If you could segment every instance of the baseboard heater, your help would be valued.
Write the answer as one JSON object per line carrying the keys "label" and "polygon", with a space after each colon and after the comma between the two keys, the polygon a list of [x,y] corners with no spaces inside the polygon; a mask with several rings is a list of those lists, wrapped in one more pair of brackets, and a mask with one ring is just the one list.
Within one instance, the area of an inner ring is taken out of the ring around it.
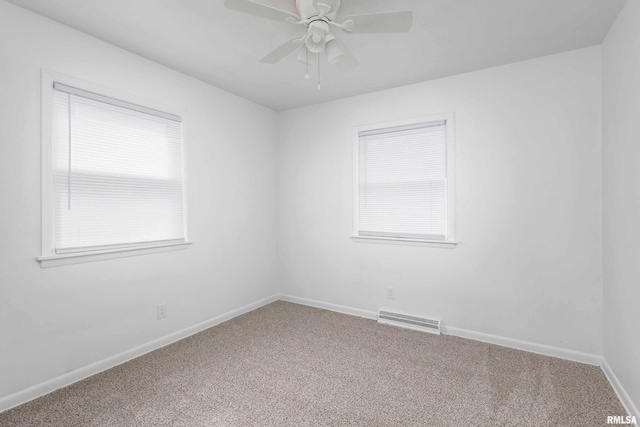
{"label": "baseboard heater", "polygon": [[378,323],[386,324],[411,329],[436,334],[440,334],[440,319],[431,319],[407,315],[405,314],[397,313],[384,310],[378,310]]}

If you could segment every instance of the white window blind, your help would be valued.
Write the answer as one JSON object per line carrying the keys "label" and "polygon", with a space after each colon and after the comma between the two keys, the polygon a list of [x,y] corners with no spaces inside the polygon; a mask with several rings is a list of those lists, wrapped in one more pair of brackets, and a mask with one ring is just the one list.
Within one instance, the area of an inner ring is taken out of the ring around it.
{"label": "white window blind", "polygon": [[180,117],[55,83],[54,87],[53,132],[54,208],[55,251],[59,254],[65,253],[148,246],[185,241],[183,190],[182,126]]}
{"label": "white window blind", "polygon": [[431,240],[447,240],[447,164],[446,121],[434,121],[431,122],[364,131],[359,133],[358,160],[358,236],[369,236]]}

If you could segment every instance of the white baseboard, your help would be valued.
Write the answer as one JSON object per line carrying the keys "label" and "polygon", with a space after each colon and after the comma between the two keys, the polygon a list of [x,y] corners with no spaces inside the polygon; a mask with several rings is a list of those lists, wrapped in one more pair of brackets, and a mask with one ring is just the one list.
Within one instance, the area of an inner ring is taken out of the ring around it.
{"label": "white baseboard", "polygon": [[284,301],[305,305],[317,308],[325,309],[332,311],[356,316],[371,319],[377,319],[377,312],[359,309],[351,307],[334,304],[305,298],[288,295],[284,295],[280,294],[280,299]]}
{"label": "white baseboard", "polygon": [[[0,412],[7,410],[96,374],[160,348],[275,301],[281,300],[375,320],[378,312],[371,311],[288,295],[275,295],[244,306],[171,334],[65,374],[0,399]],[[629,414],[640,420],[640,413],[605,360],[601,356],[523,341],[442,325],[443,333],[521,350],[589,364],[601,366],[606,376]]]}
{"label": "white baseboard", "polygon": [[[539,344],[467,330],[442,324],[442,333],[448,335],[452,335],[507,347],[534,353],[556,357],[588,364],[600,366],[601,362],[601,356]],[[281,300],[287,301],[324,309],[371,319],[377,319],[377,312],[365,310],[329,303],[288,295],[280,295]]]}
{"label": "white baseboard", "polygon": [[[451,335],[534,353],[592,365],[600,366],[605,374],[629,415],[640,421],[640,413],[603,357],[599,355],[581,352],[499,336],[453,327],[442,324],[442,334]],[[280,299],[286,301],[356,316],[377,320],[377,312],[365,310],[304,298],[287,295],[280,295]]]}
{"label": "white baseboard", "polygon": [[0,399],[0,412],[7,410],[74,383],[108,369],[197,333],[216,325],[280,299],[278,295],[273,296],[257,301],[168,335],[131,349],[46,381]]}
{"label": "white baseboard", "polygon": [[601,366],[602,356],[598,355],[587,353],[525,341],[494,335],[443,325],[442,330],[444,334],[451,335],[474,340],[529,352],[592,365]]}
{"label": "white baseboard", "polygon": [[[614,372],[609,365],[603,356],[601,367],[605,375],[608,379],[617,395],[627,412],[629,416],[634,416],[636,420],[640,423],[640,412],[631,399],[617,377]],[[613,415],[619,415],[617,414],[610,414]]]}

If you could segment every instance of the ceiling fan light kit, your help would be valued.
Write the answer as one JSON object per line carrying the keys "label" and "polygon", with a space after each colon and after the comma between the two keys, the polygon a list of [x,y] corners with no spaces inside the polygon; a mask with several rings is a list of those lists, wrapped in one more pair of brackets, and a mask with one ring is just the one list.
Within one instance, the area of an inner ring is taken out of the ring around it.
{"label": "ceiling fan light kit", "polygon": [[306,27],[305,32],[302,36],[290,40],[264,57],[259,61],[269,64],[275,64],[298,49],[297,61],[304,63],[307,70],[305,78],[309,78],[308,67],[318,65],[318,89],[320,89],[320,65],[319,56],[324,51],[328,63],[335,65],[341,72],[348,72],[359,65],[358,61],[342,42],[331,33],[331,26],[348,33],[358,34],[365,33],[383,33],[406,32],[412,27],[413,15],[412,11],[401,11],[373,13],[347,16],[341,20],[337,20],[341,0],[296,0],[295,4],[299,15],[258,3],[252,0],[225,0],[225,7],[231,9],[293,25]]}
{"label": "ceiling fan light kit", "polygon": [[341,61],[345,54],[344,48],[340,41],[333,36],[329,34],[325,47],[325,52],[328,62],[333,65]]}
{"label": "ceiling fan light kit", "polygon": [[319,53],[323,51],[329,34],[329,27],[328,23],[323,20],[317,20],[309,23],[307,31],[306,36],[305,44],[307,49],[312,53]]}

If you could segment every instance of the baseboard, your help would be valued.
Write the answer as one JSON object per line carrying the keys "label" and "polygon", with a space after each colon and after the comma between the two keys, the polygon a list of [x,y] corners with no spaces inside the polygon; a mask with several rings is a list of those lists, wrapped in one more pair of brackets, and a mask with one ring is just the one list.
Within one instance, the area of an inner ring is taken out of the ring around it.
{"label": "baseboard", "polygon": [[478,332],[450,326],[444,325],[442,327],[444,334],[456,336],[497,345],[529,352],[587,364],[600,366],[602,358],[598,355],[587,353],[520,340]]}
{"label": "baseboard", "polygon": [[[456,336],[530,352],[588,364],[600,366],[601,362],[601,356],[534,343],[462,329],[442,324],[442,331],[443,334]],[[288,295],[280,295],[280,299],[291,302],[329,310],[371,319],[377,319],[377,312],[365,310],[304,298]]]}
{"label": "baseboard", "polygon": [[[613,388],[628,414],[630,416],[634,416],[637,421],[640,422],[640,412],[633,402],[628,394],[604,357],[603,356],[601,367],[605,375],[608,379]],[[610,414],[613,415],[619,415],[617,414]]]}
{"label": "baseboard", "polygon": [[241,315],[278,300],[280,295],[274,295],[257,301],[207,320],[176,332],[91,364],[15,393],[0,399],[0,412],[10,409],[96,374],[170,344]]}
{"label": "baseboard", "polygon": [[[602,369],[629,415],[640,421],[640,413],[606,361],[602,356],[535,343],[458,328],[442,324],[442,334],[451,335],[534,353],[592,365],[601,366]],[[370,319],[377,319],[377,312],[360,309],[295,296],[280,294],[279,299],[290,302]]]}
{"label": "baseboard", "polygon": [[323,309],[327,309],[327,310],[356,316],[371,319],[377,319],[377,312],[359,309],[351,307],[334,304],[305,298],[288,295],[282,295],[281,293],[280,298],[281,300]]}
{"label": "baseboard", "polygon": [[[281,300],[375,320],[378,312],[371,311],[289,295],[280,294],[265,298],[163,337],[65,374],[0,399],[0,412],[7,410],[96,374],[160,348],[275,301]],[[443,324],[441,333],[461,337],[526,351],[584,363],[601,366],[628,413],[640,420],[640,415],[636,407],[607,363],[601,356],[492,335],[449,326]]]}

